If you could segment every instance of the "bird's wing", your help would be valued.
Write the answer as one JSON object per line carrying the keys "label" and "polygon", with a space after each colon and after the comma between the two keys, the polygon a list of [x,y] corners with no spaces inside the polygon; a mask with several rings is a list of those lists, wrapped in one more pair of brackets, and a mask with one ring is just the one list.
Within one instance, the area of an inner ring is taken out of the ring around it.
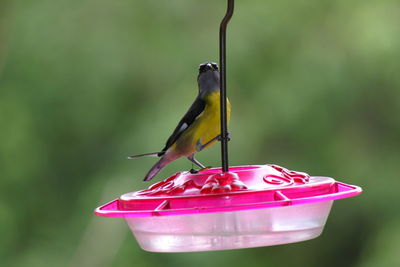
{"label": "bird's wing", "polygon": [[158,155],[158,156],[162,156],[166,151],[169,147],[171,147],[186,129],[190,127],[197,117],[202,113],[204,109],[206,104],[205,101],[198,96],[193,103],[182,119],[180,121],[172,134],[168,139],[164,148]]}

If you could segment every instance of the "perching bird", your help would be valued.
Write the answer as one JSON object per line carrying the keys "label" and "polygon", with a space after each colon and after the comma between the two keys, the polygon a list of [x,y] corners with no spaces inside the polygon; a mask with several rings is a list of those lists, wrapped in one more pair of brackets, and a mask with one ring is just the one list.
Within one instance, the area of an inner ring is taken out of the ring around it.
{"label": "perching bird", "polygon": [[[206,167],[194,158],[195,153],[199,152],[215,143],[219,138],[221,133],[220,120],[220,76],[217,63],[207,62],[199,66],[198,82],[199,92],[194,102],[179,123],[167,141],[165,146],[161,152],[149,153],[129,157],[130,159],[145,156],[157,156],[162,158],[151,168],[145,177],[143,181],[149,181],[165,166],[171,162],[181,157],[185,157],[202,169]],[[230,118],[230,104],[227,99],[227,115],[228,123]]]}

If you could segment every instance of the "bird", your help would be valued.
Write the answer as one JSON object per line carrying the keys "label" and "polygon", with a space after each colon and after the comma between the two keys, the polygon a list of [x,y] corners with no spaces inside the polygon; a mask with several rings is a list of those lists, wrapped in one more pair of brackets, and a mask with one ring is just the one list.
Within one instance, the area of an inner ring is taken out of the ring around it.
{"label": "bird", "polygon": [[[160,172],[163,167],[181,157],[185,157],[200,168],[200,170],[207,168],[194,157],[196,153],[208,148],[216,142],[220,140],[221,133],[220,116],[220,75],[217,63],[213,62],[206,62],[199,65],[199,72],[197,77],[198,89],[198,94],[194,101],[186,113],[180,121],[171,135],[167,140],[164,148],[159,152],[141,154],[127,157],[131,159],[147,156],[155,156],[160,158],[152,167],[144,177],[144,181],[149,181]],[[229,123],[231,107],[229,100],[227,99],[227,121]]]}

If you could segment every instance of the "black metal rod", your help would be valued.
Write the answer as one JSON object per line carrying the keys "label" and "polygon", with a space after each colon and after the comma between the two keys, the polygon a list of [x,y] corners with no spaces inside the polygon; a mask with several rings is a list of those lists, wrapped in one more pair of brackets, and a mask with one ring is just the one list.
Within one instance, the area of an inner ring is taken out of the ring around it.
{"label": "black metal rod", "polygon": [[233,14],[234,8],[234,0],[228,0],[227,11],[220,25],[219,39],[220,39],[219,47],[220,53],[220,89],[221,127],[221,148],[222,170],[224,172],[229,172],[228,153],[228,141],[227,117],[226,78],[226,29],[229,22]]}

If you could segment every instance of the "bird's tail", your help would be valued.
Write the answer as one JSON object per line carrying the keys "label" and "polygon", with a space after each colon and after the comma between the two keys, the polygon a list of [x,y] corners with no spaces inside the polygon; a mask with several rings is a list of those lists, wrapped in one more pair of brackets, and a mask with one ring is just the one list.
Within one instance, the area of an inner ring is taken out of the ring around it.
{"label": "bird's tail", "polygon": [[172,158],[171,160],[168,156],[164,156],[149,170],[144,179],[144,181],[148,181],[150,180],[160,172],[163,167],[172,161],[174,160]]}
{"label": "bird's tail", "polygon": [[160,156],[161,152],[153,152],[151,153],[140,154],[138,155],[129,156],[128,159],[132,159],[146,156],[153,156],[155,157]]}

